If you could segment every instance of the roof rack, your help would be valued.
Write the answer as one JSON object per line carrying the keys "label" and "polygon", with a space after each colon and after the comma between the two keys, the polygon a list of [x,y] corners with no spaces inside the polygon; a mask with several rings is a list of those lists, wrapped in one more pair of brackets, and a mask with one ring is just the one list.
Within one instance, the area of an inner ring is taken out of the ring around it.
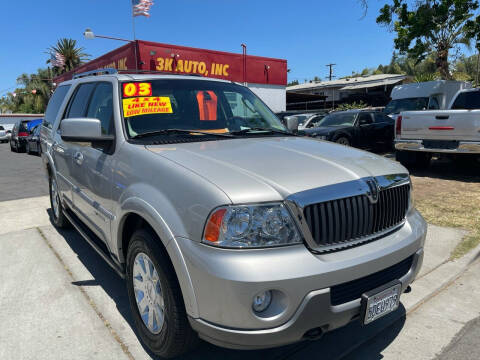
{"label": "roof rack", "polygon": [[119,70],[116,72],[123,74],[157,74],[168,75],[189,76],[202,77],[202,75],[198,74],[178,73],[162,71],[152,70],[144,70],[136,69],[138,70],[132,69],[127,69],[125,70]]}
{"label": "roof rack", "polygon": [[84,78],[82,77],[93,76],[104,75],[115,74],[119,72],[116,69],[112,68],[104,68],[102,69],[98,69],[81,73],[75,74],[73,75],[73,79]]}

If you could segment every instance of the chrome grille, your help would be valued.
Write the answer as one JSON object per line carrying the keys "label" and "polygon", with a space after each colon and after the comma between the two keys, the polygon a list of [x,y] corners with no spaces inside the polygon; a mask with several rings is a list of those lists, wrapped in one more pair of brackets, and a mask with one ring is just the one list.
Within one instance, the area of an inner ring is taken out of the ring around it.
{"label": "chrome grille", "polygon": [[405,218],[409,203],[410,183],[381,189],[378,194],[378,199],[377,203],[371,203],[367,195],[363,194],[309,205],[304,208],[304,216],[314,242],[319,247],[327,246],[344,245],[365,238],[373,237],[377,234],[381,234],[401,224]]}

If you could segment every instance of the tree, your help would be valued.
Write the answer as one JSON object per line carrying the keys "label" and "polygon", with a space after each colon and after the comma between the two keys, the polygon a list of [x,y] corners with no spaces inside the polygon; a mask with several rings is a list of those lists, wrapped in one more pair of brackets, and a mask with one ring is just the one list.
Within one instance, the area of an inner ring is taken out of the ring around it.
{"label": "tree", "polygon": [[[57,44],[47,49],[47,53],[53,55],[57,53],[63,56],[64,60],[64,65],[60,67],[61,66],[54,66],[53,69],[56,74],[60,74],[72,70],[78,66],[89,60],[89,55],[83,52],[86,50],[82,47],[77,47],[76,40],[65,38],[57,40]],[[51,64],[51,59],[47,59],[47,64]]]}
{"label": "tree", "polygon": [[50,71],[47,69],[38,69],[37,73],[33,74],[28,74],[24,73],[17,78],[17,84],[21,85],[11,93],[7,93],[2,102],[8,110],[12,110],[13,112],[28,113],[44,113],[47,104],[53,90],[50,75]]}
{"label": "tree", "polygon": [[451,49],[459,50],[461,44],[469,46],[471,39],[475,37],[480,20],[478,16],[474,19],[474,12],[479,8],[478,0],[424,0],[412,2],[405,0],[392,0],[392,4],[387,4],[380,10],[380,14],[377,18],[377,23],[388,26],[392,26],[397,35],[394,41],[395,48],[402,54],[406,54],[418,63],[424,59],[430,54],[435,53],[435,65],[442,79],[451,79],[450,66]]}
{"label": "tree", "polygon": [[290,82],[286,85],[288,86],[299,85],[299,81],[298,80],[294,80]]}

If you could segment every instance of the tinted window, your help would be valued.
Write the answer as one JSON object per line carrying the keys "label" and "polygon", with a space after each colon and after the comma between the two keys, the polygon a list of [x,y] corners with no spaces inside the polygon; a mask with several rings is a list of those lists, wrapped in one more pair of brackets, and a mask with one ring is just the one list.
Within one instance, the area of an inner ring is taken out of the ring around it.
{"label": "tinted window", "polygon": [[5,130],[3,126],[0,126],[0,130]]}
{"label": "tinted window", "polygon": [[384,109],[384,113],[389,114],[397,114],[403,111],[408,111],[423,110],[427,109],[429,98],[427,97],[420,97],[418,98],[408,98],[392,100]]}
{"label": "tinted window", "polygon": [[436,97],[431,97],[430,100],[428,108],[432,110],[435,110],[440,108],[438,101]]}
{"label": "tinted window", "polygon": [[70,104],[66,118],[74,118],[85,117],[87,109],[87,105],[91,94],[96,84],[97,83],[86,83],[80,85],[77,89],[74,96],[73,100]]}
{"label": "tinted window", "polygon": [[52,128],[58,112],[61,105],[67,93],[70,88],[70,85],[66,85],[62,86],[59,86],[55,91],[51,97],[48,104],[45,114],[43,125],[49,128]]}
{"label": "tinted window", "polygon": [[113,88],[111,84],[106,82],[100,82],[96,87],[94,91],[88,108],[87,115],[88,118],[92,118],[99,119],[101,123],[102,130],[102,134],[113,134]]}
{"label": "tinted window", "polygon": [[18,131],[21,132],[28,132],[28,127],[27,123],[29,122],[20,122]]}
{"label": "tinted window", "polygon": [[379,113],[375,113],[374,116],[374,121],[377,123],[391,122],[394,120],[389,117],[383,114]]}
{"label": "tinted window", "polygon": [[363,125],[367,124],[371,124],[373,121],[370,113],[360,113],[359,116],[358,120],[358,124]]}
{"label": "tinted window", "polygon": [[353,126],[356,117],[356,113],[333,113],[335,114],[330,114],[325,117],[319,122],[319,126]]}
{"label": "tinted window", "polygon": [[465,109],[469,110],[474,109],[480,109],[480,91],[470,91],[468,92],[464,92],[459,94],[453,104],[451,108],[454,109]]}

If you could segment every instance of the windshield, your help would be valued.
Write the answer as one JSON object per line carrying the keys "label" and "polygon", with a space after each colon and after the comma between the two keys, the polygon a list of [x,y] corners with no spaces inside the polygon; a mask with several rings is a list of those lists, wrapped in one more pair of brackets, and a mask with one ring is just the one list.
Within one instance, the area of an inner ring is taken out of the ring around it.
{"label": "windshield", "polygon": [[429,97],[419,97],[417,98],[408,98],[392,100],[384,109],[384,113],[389,114],[397,114],[403,111],[410,111],[423,110],[427,109],[428,105]]}
{"label": "windshield", "polygon": [[130,82],[122,84],[122,98],[123,115],[129,137],[171,129],[194,130],[216,133],[228,133],[252,128],[269,130],[288,131],[280,121],[262,101],[247,88],[236,84],[204,80],[163,79],[161,80],[149,80],[145,82]]}
{"label": "windshield", "polygon": [[298,124],[299,126],[303,125],[310,116],[309,114],[309,116],[303,115],[294,115],[298,120]]}
{"label": "windshield", "polygon": [[324,117],[324,118],[316,125],[320,127],[323,126],[353,126],[356,117],[356,113],[333,113],[335,114],[330,114]]}

